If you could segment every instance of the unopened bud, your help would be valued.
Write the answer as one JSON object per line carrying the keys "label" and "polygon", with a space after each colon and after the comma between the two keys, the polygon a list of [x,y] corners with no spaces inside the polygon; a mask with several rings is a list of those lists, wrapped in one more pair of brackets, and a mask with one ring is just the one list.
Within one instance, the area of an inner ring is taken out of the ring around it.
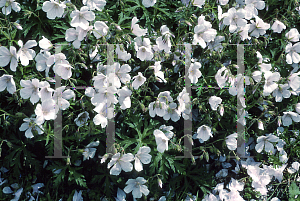
{"label": "unopened bud", "polygon": [[158,178],[158,184],[160,187],[161,189],[162,187],[162,182],[160,178]]}
{"label": "unopened bud", "polygon": [[279,116],[278,119],[278,125],[280,128],[281,124],[281,116]]}

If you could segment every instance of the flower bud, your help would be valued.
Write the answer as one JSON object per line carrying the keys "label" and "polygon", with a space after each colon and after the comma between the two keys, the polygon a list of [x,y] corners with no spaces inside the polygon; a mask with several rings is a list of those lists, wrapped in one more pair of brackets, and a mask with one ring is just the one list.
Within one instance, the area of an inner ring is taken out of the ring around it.
{"label": "flower bud", "polygon": [[162,182],[160,178],[158,178],[158,184],[160,187],[161,189],[162,187]]}

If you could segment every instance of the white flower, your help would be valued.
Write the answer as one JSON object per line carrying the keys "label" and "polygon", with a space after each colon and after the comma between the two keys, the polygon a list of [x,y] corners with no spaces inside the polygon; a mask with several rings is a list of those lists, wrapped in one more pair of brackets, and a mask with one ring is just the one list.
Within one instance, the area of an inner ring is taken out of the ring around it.
{"label": "white flower", "polygon": [[37,105],[35,110],[35,114],[37,115],[36,119],[36,123],[39,124],[43,124],[45,120],[52,120],[56,119],[55,106],[55,101],[53,99],[49,99],[43,102],[42,101],[42,105],[40,104]]}
{"label": "white flower", "polygon": [[249,32],[253,32],[249,34],[251,35],[249,36],[253,36],[257,38],[261,35],[265,34],[267,29],[271,28],[270,27],[270,24],[267,23],[263,23],[265,22],[260,18],[257,16],[255,16],[256,22],[255,22],[252,20],[250,20],[251,24],[250,27]]}
{"label": "white flower", "polygon": [[156,102],[151,102],[148,107],[149,107],[149,113],[151,117],[155,117],[153,116],[157,115],[161,117],[162,117],[166,114],[167,106],[165,102],[162,102],[158,100],[154,101]]}
{"label": "white flower", "polygon": [[126,61],[130,59],[131,58],[131,54],[126,52],[125,50],[121,50],[119,45],[117,45],[116,50],[116,54],[118,55],[118,59],[123,60],[121,61]]}
{"label": "white flower", "polygon": [[133,17],[132,20],[131,27],[132,33],[139,37],[144,36],[145,36],[148,30],[146,29],[148,28],[144,29],[141,29],[139,25],[135,23],[139,22],[138,21],[137,17]]}
{"label": "white flower", "polygon": [[268,134],[265,136],[261,136],[257,138],[257,143],[255,147],[255,149],[259,154],[264,148],[266,152],[270,152],[274,154],[274,147],[272,143],[270,142],[278,142],[279,138],[276,136],[272,134]]}
{"label": "white flower", "polygon": [[134,81],[132,83],[133,88],[136,90],[146,81],[146,79],[142,74],[141,72],[138,72],[138,75],[133,77],[132,79],[134,79]]}
{"label": "white flower", "polygon": [[79,193],[76,189],[75,192],[73,196],[73,201],[83,201],[82,192],[82,190],[79,191]]}
{"label": "white flower", "polygon": [[300,114],[300,103],[298,103],[295,105],[295,109],[298,114]]}
{"label": "white flower", "polygon": [[53,97],[53,101],[54,99],[58,107],[56,107],[56,110],[58,110],[58,108],[62,110],[66,110],[70,105],[70,103],[66,100],[73,98],[75,98],[75,94],[72,90],[68,89],[64,91],[64,89],[67,87],[65,86],[61,86],[63,87],[56,88]]}
{"label": "white flower", "polygon": [[258,120],[258,127],[260,130],[264,130],[263,122],[260,120]]}
{"label": "white flower", "polygon": [[193,5],[198,7],[201,8],[203,8],[201,7],[205,4],[205,0],[194,0],[193,3]]}
{"label": "white flower", "polygon": [[[215,76],[215,78],[219,87],[222,88],[226,86],[226,82],[228,78],[228,75],[229,71],[224,65],[222,68],[218,70]],[[222,75],[223,73],[223,77]]]}
{"label": "white flower", "polygon": [[7,75],[5,74],[0,77],[0,92],[5,90],[7,87],[7,91],[11,94],[13,94],[16,90],[16,86],[12,75]]}
{"label": "white flower", "polygon": [[59,63],[55,66],[55,70],[54,70],[57,75],[60,76],[61,76],[62,79],[67,80],[72,76],[72,71],[70,70],[74,68],[68,63],[70,62],[66,61],[65,62]]}
{"label": "white flower", "polygon": [[216,96],[213,96],[209,98],[209,103],[212,109],[213,110],[217,110],[217,108],[222,101],[222,99],[221,98]]}
{"label": "white flower", "polygon": [[[261,0],[245,0],[246,8],[244,8],[250,11],[251,11],[251,14],[252,12],[254,16],[257,16],[258,14],[258,10],[261,10],[265,8],[265,2]],[[252,16],[249,18],[250,19]]]}
{"label": "white flower", "polygon": [[147,60],[151,60],[153,57],[152,48],[151,50],[150,39],[148,38],[144,38],[142,41],[142,38],[138,37],[137,37],[133,40],[135,41],[134,46],[135,44],[135,49],[137,52],[137,57],[142,61]]}
{"label": "white flower", "polygon": [[296,161],[297,162],[293,162],[292,165],[292,167],[290,168],[288,168],[288,172],[291,174],[295,173],[299,170],[300,164],[300,163]]}
{"label": "white flower", "polygon": [[216,36],[216,38],[214,39],[215,40],[208,43],[208,47],[210,50],[219,51],[220,49],[220,52],[223,48],[223,47],[221,43],[221,42],[225,40],[225,36]]}
{"label": "white flower", "polygon": [[61,3],[57,0],[51,0],[43,3],[42,10],[47,13],[47,18],[50,19],[55,19],[57,17],[61,18],[64,12],[65,7],[66,9],[66,5],[63,3]]}
{"label": "white flower", "polygon": [[83,4],[86,5],[89,9],[90,10],[95,10],[95,9],[99,11],[103,11],[102,10],[106,4],[106,1],[104,0],[83,0]]}
{"label": "white flower", "polygon": [[202,74],[200,70],[198,69],[201,68],[201,64],[198,62],[194,62],[196,63],[192,63],[190,66],[189,70],[189,74],[188,76],[191,81],[191,83],[196,84],[198,82],[198,78],[202,76]]}
{"label": "white flower", "polygon": [[229,25],[229,29],[230,33],[232,33],[239,27],[244,27],[247,23],[248,22],[244,19],[242,18],[245,18],[245,11],[242,9],[237,10],[234,8],[230,8],[227,13],[226,17],[224,17],[223,22],[225,25]]}
{"label": "white flower", "polygon": [[18,56],[16,50],[17,49],[13,46],[10,46],[10,50],[3,46],[1,46],[0,49],[0,66],[4,67],[7,66],[10,62],[10,68],[12,71],[16,71],[16,68],[18,64]]}
{"label": "white flower", "polygon": [[202,143],[206,141],[211,137],[213,137],[211,130],[211,128],[205,125],[200,126],[197,130],[197,131],[193,136],[194,139],[199,139],[200,143]]}
{"label": "white flower", "polygon": [[280,73],[279,72],[275,72],[273,73],[270,71],[266,71],[264,75],[266,81],[265,82],[263,93],[264,96],[268,96],[271,92],[272,93],[276,88],[277,90],[278,84],[274,82],[279,81],[280,77]]}
{"label": "white flower", "polygon": [[292,28],[288,33],[286,33],[285,37],[291,42],[295,42],[299,41],[300,34],[299,33],[297,29],[296,28]]}
{"label": "white flower", "polygon": [[49,83],[47,81],[43,81],[39,83],[39,87],[41,88],[40,93],[41,101],[44,102],[45,100],[52,99],[52,94],[54,90],[54,89],[51,88]]}
{"label": "white flower", "polygon": [[164,120],[169,120],[171,118],[172,121],[176,122],[180,119],[180,115],[181,115],[179,111],[177,109],[177,104],[173,102],[171,103],[170,103],[166,111],[164,116],[163,117]]}
{"label": "white flower", "polygon": [[151,7],[156,3],[156,0],[142,0],[142,3],[146,8]]}
{"label": "white flower", "polygon": [[135,156],[135,170],[139,172],[143,170],[143,168],[142,164],[149,164],[151,161],[152,156],[149,154],[151,150],[150,147],[144,146],[142,147],[140,147],[139,150]]}
{"label": "white flower", "polygon": [[125,84],[131,80],[131,78],[129,74],[130,70],[131,72],[131,67],[127,64],[125,64],[120,67],[120,65],[121,64],[117,63],[118,65],[115,67],[115,71],[118,78],[121,82]]}
{"label": "white flower", "polygon": [[101,127],[104,128],[107,126],[107,118],[109,119],[113,118],[114,108],[107,108],[107,105],[103,103],[100,103],[100,104],[92,110],[96,111],[98,114],[94,117],[93,121],[95,125],[97,125],[101,124]]}
{"label": "white flower", "polygon": [[126,199],[126,195],[124,191],[119,188],[118,189],[117,193],[117,197],[116,199],[115,197],[116,201],[126,201],[125,197]]}
{"label": "white flower", "polygon": [[164,79],[164,74],[161,70],[161,61],[156,61],[154,66],[149,66],[149,68],[154,70],[154,72],[155,76],[159,79],[156,79],[160,82],[166,82],[164,83],[168,82]]}
{"label": "white flower", "polygon": [[33,81],[32,82],[29,80],[22,80],[20,81],[20,85],[23,87],[25,87],[20,90],[20,94],[23,99],[28,99],[30,96],[30,101],[33,105],[34,104],[38,102],[40,98],[39,89],[39,80],[35,78],[31,80]]}
{"label": "white flower", "polygon": [[271,28],[275,33],[281,33],[282,31],[282,30],[286,29],[286,26],[281,22],[277,20],[273,23],[273,24]]}
{"label": "white flower", "polygon": [[283,112],[284,114],[282,117],[282,122],[284,126],[290,126],[292,124],[292,120],[296,122],[300,122],[300,115],[297,113],[289,111],[290,112]]}
{"label": "white flower", "polygon": [[291,96],[291,92],[288,89],[290,88],[289,84],[279,84],[279,87],[278,88],[274,90],[272,95],[275,97],[275,101],[277,102],[281,102],[283,98],[281,97],[288,98]]}
{"label": "white flower", "polygon": [[83,124],[87,125],[88,124],[87,121],[89,118],[89,113],[85,111],[85,112],[80,113],[74,121],[75,122],[77,126],[80,126],[78,127],[85,125]]}
{"label": "white flower", "polygon": [[85,160],[90,158],[94,158],[95,154],[97,149],[93,147],[97,147],[99,145],[99,141],[95,141],[97,142],[92,142],[87,145],[82,154],[83,154],[83,161],[85,161]]}
{"label": "white flower", "polygon": [[23,121],[25,121],[21,126],[19,129],[21,131],[25,131],[25,136],[28,138],[32,138],[35,136],[32,134],[32,130],[36,130],[38,133],[39,134],[45,133],[40,129],[40,126],[39,128],[40,125],[35,125],[35,119],[33,118],[24,118]]}
{"label": "white flower", "polygon": [[0,9],[2,6],[2,13],[6,15],[9,15],[11,13],[11,9],[12,9],[16,12],[19,12],[21,9],[19,5],[21,4],[18,3],[13,1],[16,1],[14,0],[0,0]]}
{"label": "white flower", "polygon": [[46,73],[46,77],[49,77],[49,75],[48,75],[50,67],[47,64],[47,60],[50,58],[51,54],[51,53],[47,51],[43,51],[43,52],[38,53],[36,57],[35,58],[36,63],[36,67],[38,71],[42,71],[46,70],[45,73]]}
{"label": "white flower", "polygon": [[20,47],[17,54],[21,61],[21,64],[26,67],[31,59],[32,61],[36,54],[34,50],[28,48],[31,48],[35,46],[37,46],[37,44],[35,40],[31,40],[27,41],[25,45],[23,47],[23,43],[20,39],[18,42],[18,44]]}
{"label": "white flower", "polygon": [[116,176],[120,174],[122,169],[126,172],[128,172],[132,171],[133,167],[133,166],[130,162],[134,160],[134,156],[130,153],[125,154],[122,156],[121,157],[120,153],[116,153],[112,158],[110,162],[109,162],[107,166],[108,170],[111,166],[110,173],[112,175],[116,175]]}
{"label": "white flower", "polygon": [[227,4],[229,0],[219,0],[220,5],[226,5]]}
{"label": "white flower", "polygon": [[194,31],[195,35],[194,33],[193,45],[197,45],[199,43],[202,48],[204,48],[206,47],[206,43],[204,42],[208,42],[213,41],[217,34],[217,32],[216,30],[211,28],[212,26],[210,22],[204,20],[205,16],[204,17],[203,15],[198,18],[198,24],[199,25],[195,26]]}
{"label": "white flower", "polygon": [[122,87],[124,88],[118,90],[119,99],[118,100],[121,106],[120,108],[123,110],[127,108],[130,108],[131,106],[131,101],[130,97],[132,93],[132,91],[126,86]]}
{"label": "white flower", "polygon": [[93,105],[96,105],[100,103],[105,103],[109,106],[110,106],[112,102],[114,104],[118,103],[118,101],[115,95],[117,92],[117,88],[112,86],[108,86],[110,87],[104,87],[99,89],[98,91],[91,100]]}
{"label": "white flower", "polygon": [[93,31],[94,36],[98,39],[103,36],[106,36],[108,32],[109,28],[105,23],[106,22],[101,21],[97,21],[94,23],[94,27],[95,29]]}
{"label": "white flower", "polygon": [[300,77],[298,76],[300,73],[300,72],[298,73],[293,73],[288,77],[288,81],[289,85],[292,89],[294,91],[295,91],[299,88],[300,84]]}
{"label": "white flower", "polygon": [[124,190],[126,193],[130,193],[132,191],[133,198],[141,198],[143,193],[146,197],[149,193],[149,189],[148,191],[147,186],[143,185],[144,184],[147,182],[143,177],[138,177],[135,179],[130,179],[126,182],[127,186],[124,189]]}
{"label": "white flower", "polygon": [[165,135],[165,133],[158,129],[156,129],[155,131],[154,129],[154,133],[157,146],[157,150],[161,153],[162,153],[166,150],[168,150],[168,141],[171,139],[169,138]]}
{"label": "white flower", "polygon": [[290,43],[287,44],[285,52],[287,53],[286,58],[286,62],[289,64],[295,63],[299,63],[300,61],[300,55],[297,53],[300,53],[300,44],[299,42],[293,45]]}
{"label": "white flower", "polygon": [[237,149],[237,133],[234,133],[232,134],[227,137],[226,138],[226,144],[229,150],[233,150]]}
{"label": "white flower", "polygon": [[70,16],[72,19],[71,23],[70,23],[72,27],[76,27],[79,26],[83,29],[85,30],[88,29],[89,25],[89,22],[87,21],[93,21],[95,19],[95,15],[91,10],[90,12],[87,6],[82,6],[84,7],[81,7],[80,11],[76,10],[72,11],[72,14],[71,12]]}
{"label": "white flower", "polygon": [[83,29],[79,26],[77,26],[76,29],[72,28],[67,29],[66,32],[65,40],[69,42],[73,41],[73,43],[72,43],[75,48],[75,49],[79,49],[81,45],[81,41],[84,40],[84,36],[85,38],[88,32],[88,31],[92,30],[92,26],[90,26],[85,30]]}

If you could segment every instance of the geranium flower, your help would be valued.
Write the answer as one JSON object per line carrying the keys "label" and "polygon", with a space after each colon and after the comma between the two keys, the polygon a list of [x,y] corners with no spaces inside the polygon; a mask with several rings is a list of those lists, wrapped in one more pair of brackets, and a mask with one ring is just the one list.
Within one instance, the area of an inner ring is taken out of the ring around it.
{"label": "geranium flower", "polygon": [[98,114],[94,117],[93,121],[95,125],[97,125],[101,124],[101,127],[104,128],[107,126],[107,118],[109,119],[113,118],[114,108],[108,108],[106,104],[102,103],[98,104],[93,110],[97,112]]}
{"label": "geranium flower", "polygon": [[120,108],[123,110],[131,107],[131,101],[130,97],[132,93],[132,91],[127,88],[129,87],[125,86],[123,88],[118,90],[119,99],[118,100],[121,106]]}
{"label": "geranium flower", "polygon": [[255,149],[259,154],[264,148],[266,152],[270,152],[274,154],[274,147],[272,143],[270,142],[278,142],[279,138],[276,136],[272,134],[268,134],[265,136],[261,136],[257,138],[257,143],[259,144],[256,144]]}
{"label": "geranium flower", "polygon": [[286,62],[289,64],[295,63],[299,63],[300,61],[300,55],[297,53],[300,53],[300,44],[299,42],[293,45],[290,43],[287,44],[285,52],[287,53],[286,58]]}
{"label": "geranium flower", "polygon": [[132,171],[133,167],[133,166],[130,162],[134,160],[134,156],[130,153],[125,154],[121,156],[120,153],[116,153],[112,158],[110,162],[109,162],[107,166],[108,170],[111,166],[110,173],[112,175],[116,175],[116,176],[120,174],[122,170],[126,172],[128,172]]}
{"label": "geranium flower", "polygon": [[146,80],[146,79],[142,74],[141,72],[138,72],[138,75],[133,77],[132,79],[135,80],[132,82],[132,86],[136,91]]}
{"label": "geranium flower", "polygon": [[251,12],[248,12],[248,14],[251,13],[254,15],[248,17],[251,17],[246,19],[251,19],[252,16],[257,16],[258,14],[258,10],[261,10],[265,8],[265,2],[261,0],[245,0],[245,5],[246,3],[245,9]]}
{"label": "geranium flower", "polygon": [[230,33],[232,33],[239,27],[244,27],[247,23],[248,22],[244,19],[242,18],[245,18],[245,13],[244,9],[241,9],[237,10],[234,8],[230,8],[227,13],[223,20],[223,22],[225,25],[229,25],[229,29]]}
{"label": "geranium flower", "polygon": [[66,110],[70,105],[69,101],[67,101],[68,99],[75,98],[75,93],[71,90],[69,89],[65,90],[66,86],[61,86],[63,87],[56,88],[54,92],[53,98],[58,106],[56,109],[58,112],[58,108],[62,110]]}
{"label": "geranium flower", "polygon": [[97,21],[94,23],[94,27],[95,29],[93,31],[94,36],[98,39],[103,36],[106,36],[108,32],[109,28],[105,23],[106,22],[101,21]]}
{"label": "geranium flower", "polygon": [[123,49],[124,50],[121,50],[119,45],[117,45],[116,50],[116,54],[118,55],[118,59],[122,60],[123,61],[127,61],[131,58],[131,54],[127,52]]}
{"label": "geranium flower", "polygon": [[42,35],[43,39],[39,41],[39,47],[45,50],[50,50],[53,46],[51,42],[46,38],[43,36]]}
{"label": "geranium flower", "polygon": [[106,4],[106,1],[104,0],[83,0],[83,5],[86,5],[89,9],[90,10],[95,10],[95,9],[99,11],[103,11],[102,10]]}
{"label": "geranium flower", "polygon": [[57,0],[51,0],[43,3],[42,10],[47,13],[47,18],[50,19],[55,19],[57,17],[61,18],[64,12],[64,8],[65,10],[66,6],[63,2],[61,3]]}
{"label": "geranium flower", "polygon": [[41,87],[40,93],[41,101],[44,102],[45,100],[52,99],[52,94],[54,90],[54,89],[51,88],[49,83],[46,81],[41,81],[39,84],[40,89]]}
{"label": "geranium flower", "polygon": [[159,117],[163,117],[165,115],[167,108],[167,106],[165,102],[162,102],[158,100],[154,101],[156,102],[151,102],[148,107],[149,107],[149,114],[152,118],[153,117],[156,115],[161,116]]}
{"label": "geranium flower", "polygon": [[193,63],[190,65],[189,72],[188,76],[191,81],[191,83],[197,84],[196,83],[198,82],[198,78],[202,76],[202,74],[200,70],[198,69],[201,68],[201,63],[197,62],[196,62],[194,63]]}
{"label": "geranium flower", "polygon": [[163,117],[164,120],[169,120],[171,118],[172,121],[177,122],[180,118],[180,112],[175,108],[177,108],[177,104],[172,102],[173,103],[170,103],[166,111],[164,116]]}
{"label": "geranium flower", "polygon": [[280,73],[279,72],[275,72],[273,73],[270,71],[266,71],[264,75],[266,81],[265,82],[263,93],[264,97],[265,96],[271,95],[269,94],[272,93],[278,86],[278,84],[274,82],[279,81],[280,77]]}
{"label": "geranium flower", "polygon": [[286,33],[285,37],[291,42],[295,42],[299,41],[300,34],[299,33],[297,29],[296,28],[292,28],[288,33]]}
{"label": "geranium flower", "polygon": [[164,79],[164,74],[161,70],[161,61],[156,61],[154,65],[155,66],[149,66],[149,68],[154,70],[154,75],[159,79],[156,79],[160,82],[166,82],[164,83],[168,82]]}
{"label": "geranium flower", "polygon": [[11,13],[11,9],[12,9],[16,12],[19,12],[21,9],[19,5],[21,4],[18,3],[13,1],[16,1],[14,0],[0,0],[0,9],[2,6],[2,13],[6,15],[9,15]]}
{"label": "geranium flower", "polygon": [[135,49],[137,52],[137,57],[142,61],[147,60],[151,60],[153,57],[153,55],[151,47],[149,38],[144,38],[143,40],[139,37],[137,37],[133,40],[135,41],[134,46],[135,44]]}
{"label": "geranium flower", "polygon": [[218,0],[221,6],[222,5],[226,5],[227,4],[229,0]]}
{"label": "geranium flower", "polygon": [[34,104],[38,102],[40,98],[39,89],[39,80],[35,78],[31,80],[33,81],[32,82],[29,80],[22,80],[20,81],[20,85],[23,87],[25,87],[20,90],[20,94],[23,99],[28,99],[30,96],[30,101],[33,105]]}
{"label": "geranium flower", "polygon": [[141,29],[139,25],[135,23],[139,22],[138,21],[137,17],[133,17],[132,20],[131,27],[132,33],[139,37],[144,36],[145,36],[148,30],[146,29],[148,28],[144,29]]}
{"label": "geranium flower", "polygon": [[97,142],[92,142],[87,145],[82,154],[83,154],[83,160],[84,162],[87,158],[89,161],[89,158],[94,158],[95,154],[97,149],[93,147],[97,147],[99,145],[99,141],[95,141]]}
{"label": "geranium flower", "polygon": [[8,65],[10,62],[10,68],[12,71],[16,71],[16,68],[18,64],[18,57],[16,49],[14,46],[10,46],[10,50],[3,46],[1,46],[0,49],[0,66],[4,67]]}
{"label": "geranium flower", "polygon": [[36,119],[34,118],[24,118],[23,120],[24,122],[19,129],[21,131],[25,131],[25,136],[28,138],[32,138],[35,136],[32,134],[32,130],[36,130],[38,133],[39,134],[45,133],[40,129],[39,125],[36,125],[35,122]]}
{"label": "geranium flower", "polygon": [[85,30],[88,29],[89,25],[89,22],[87,21],[93,21],[95,18],[95,14],[91,11],[88,10],[90,9],[86,6],[82,6],[84,7],[81,7],[80,11],[76,10],[72,11],[72,14],[71,12],[70,16],[72,19],[71,23],[70,23],[72,27],[76,27],[79,26],[83,29]]}
{"label": "geranium flower", "polygon": [[129,74],[130,70],[131,72],[131,67],[127,64],[125,64],[120,67],[120,65],[118,62],[115,68],[115,72],[118,79],[124,84],[125,84],[131,80],[131,78]]}
{"label": "geranium flower", "polygon": [[87,121],[89,118],[89,113],[85,111],[85,112],[80,113],[77,117],[78,118],[75,118],[74,122],[75,122],[77,126],[80,126],[78,127],[85,125],[83,124],[87,125],[88,124]]}
{"label": "geranium flower", "polygon": [[20,47],[17,54],[21,61],[21,64],[26,67],[31,59],[32,61],[36,54],[34,50],[28,48],[31,48],[35,46],[37,46],[37,42],[35,40],[31,40],[27,41],[25,45],[23,47],[23,43],[20,39],[18,42],[18,44]]}
{"label": "geranium flower", "polygon": [[297,91],[298,87],[299,89],[300,83],[300,77],[298,76],[300,73],[300,72],[298,73],[293,73],[288,77],[288,81],[289,85],[292,89],[293,91]]}
{"label": "geranium flower", "polygon": [[117,199],[115,196],[116,201],[126,201],[126,198],[125,200],[126,196],[126,195],[124,191],[119,188],[118,187],[117,195]]}
{"label": "geranium flower", "polygon": [[4,91],[6,88],[7,90],[10,94],[13,94],[16,90],[16,86],[12,75],[7,75],[5,74],[0,77],[0,92]]}
{"label": "geranium flower", "polygon": [[206,141],[211,137],[213,137],[211,130],[211,128],[205,125],[200,126],[197,130],[197,134],[196,132],[193,136],[194,139],[199,139],[200,143],[202,143]]}
{"label": "geranium flower", "polygon": [[300,115],[297,113],[289,111],[290,112],[283,112],[284,114],[282,117],[282,122],[284,126],[290,126],[292,124],[292,120],[296,122],[300,122]]}
{"label": "geranium flower", "polygon": [[204,42],[208,42],[213,41],[217,34],[217,32],[216,30],[211,28],[212,26],[210,22],[204,20],[205,16],[200,16],[198,19],[198,24],[199,25],[195,26],[194,31],[195,35],[194,33],[193,45],[197,45],[199,43],[202,48],[204,48],[206,47],[206,43]]}
{"label": "geranium flower", "polygon": [[62,79],[67,80],[72,76],[72,71],[70,70],[74,68],[68,63],[70,62],[66,61],[65,62],[59,63],[55,66],[54,72],[58,75],[61,76]]}
{"label": "geranium flower", "polygon": [[45,51],[38,53],[36,57],[35,56],[36,66],[37,70],[40,71],[40,72],[45,70],[46,77],[49,77],[49,71],[50,67],[47,64],[48,59],[50,58],[51,54],[49,51]]}
{"label": "geranium flower", "polygon": [[138,177],[135,179],[129,179],[126,183],[127,186],[124,188],[124,192],[129,193],[132,191],[133,198],[141,198],[143,193],[146,197],[149,193],[149,189],[148,191],[147,186],[143,185],[144,184],[147,182],[143,177]]}
{"label": "geranium flower", "polygon": [[257,38],[261,35],[265,34],[267,29],[271,28],[270,27],[270,24],[267,23],[263,23],[265,22],[260,18],[257,16],[255,16],[256,22],[255,22],[252,20],[250,20],[251,24],[250,27],[249,32],[253,32],[249,34],[251,35],[249,36],[253,36]]}
{"label": "geranium flower", "polygon": [[142,0],[142,3],[146,8],[151,7],[156,3],[156,0]]}
{"label": "geranium flower", "polygon": [[193,3],[193,5],[198,7],[201,8],[203,8],[201,7],[205,4],[205,0],[194,0]]}
{"label": "geranium flower", "polygon": [[46,100],[40,104],[37,105],[35,110],[35,114],[37,115],[36,119],[36,123],[39,124],[43,124],[45,120],[52,120],[56,119],[55,105],[55,101],[53,99],[49,99],[47,100]]}
{"label": "geranium flower", "polygon": [[226,144],[229,150],[236,150],[237,148],[237,137],[238,137],[237,133],[234,133],[232,134],[227,137],[226,138]]}
{"label": "geranium flower", "polygon": [[143,170],[143,168],[142,164],[149,164],[151,161],[152,155],[149,154],[151,150],[150,147],[144,146],[142,147],[140,147],[139,150],[135,156],[135,170],[139,172]]}
{"label": "geranium flower", "polygon": [[286,26],[281,22],[277,20],[273,23],[273,24],[271,28],[275,33],[281,33],[282,31],[282,30],[286,29]]}
{"label": "geranium flower", "polygon": [[83,38],[86,37],[88,31],[92,30],[92,26],[90,26],[85,30],[83,29],[79,26],[77,26],[76,29],[72,28],[67,29],[66,32],[65,40],[69,42],[73,41],[73,43],[72,43],[75,48],[75,49],[79,49],[81,45],[81,41],[85,39]]}
{"label": "geranium flower", "polygon": [[217,108],[222,101],[222,99],[221,98],[216,96],[213,96],[209,98],[209,103],[212,109],[213,110],[217,110]]}
{"label": "geranium flower", "polygon": [[289,84],[279,84],[279,87],[278,88],[274,90],[272,95],[275,97],[275,101],[278,102],[282,102],[282,100],[283,98],[281,97],[288,98],[291,96],[291,92],[288,89],[290,88]]}
{"label": "geranium flower", "polygon": [[92,104],[96,104],[103,103],[107,104],[108,106],[112,104],[111,103],[115,104],[119,102],[118,101],[115,95],[117,92],[117,88],[112,86],[108,86],[110,87],[104,87],[99,89],[98,91],[99,92],[95,94],[92,100]]}
{"label": "geranium flower", "polygon": [[73,196],[73,201],[83,201],[82,192],[82,190],[79,191],[75,190],[75,192]]}
{"label": "geranium flower", "polygon": [[166,150],[168,150],[168,141],[171,139],[169,138],[165,135],[165,133],[158,129],[156,129],[155,131],[154,129],[154,133],[157,146],[157,150],[161,153],[162,153]]}

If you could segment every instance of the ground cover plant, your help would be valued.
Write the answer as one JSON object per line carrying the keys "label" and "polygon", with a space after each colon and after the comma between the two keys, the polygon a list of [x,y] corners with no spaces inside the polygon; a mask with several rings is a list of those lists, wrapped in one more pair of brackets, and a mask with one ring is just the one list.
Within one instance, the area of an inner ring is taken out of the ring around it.
{"label": "ground cover plant", "polygon": [[299,142],[300,102],[299,98],[300,88],[299,66],[300,58],[300,5],[298,0],[193,0],[169,1],[147,0],[82,0],[60,1],[0,0],[0,200],[208,200],[300,200],[299,169],[300,146]]}

